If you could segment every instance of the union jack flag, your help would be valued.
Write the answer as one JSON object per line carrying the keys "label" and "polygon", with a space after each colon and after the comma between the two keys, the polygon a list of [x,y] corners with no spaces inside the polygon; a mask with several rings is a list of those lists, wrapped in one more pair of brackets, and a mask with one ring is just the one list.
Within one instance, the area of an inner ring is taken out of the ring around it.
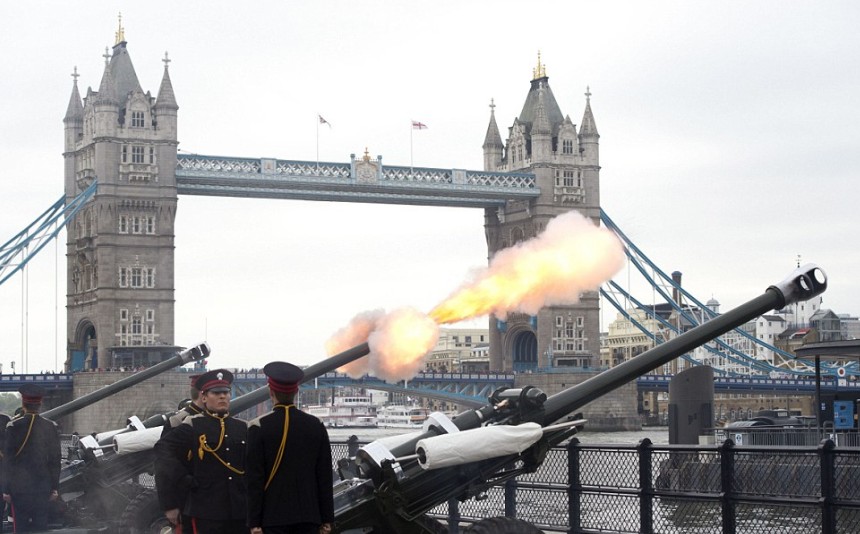
{"label": "union jack flag", "polygon": [[427,125],[421,122],[415,121],[413,119],[412,124],[412,128],[415,129],[421,130],[422,129],[427,129],[428,127]]}

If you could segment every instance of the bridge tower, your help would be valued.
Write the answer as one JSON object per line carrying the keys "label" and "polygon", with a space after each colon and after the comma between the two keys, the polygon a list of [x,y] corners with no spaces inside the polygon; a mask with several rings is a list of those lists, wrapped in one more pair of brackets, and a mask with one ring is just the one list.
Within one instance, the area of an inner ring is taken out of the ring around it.
{"label": "bridge tower", "polygon": [[[509,128],[507,140],[503,143],[496,121],[492,102],[489,125],[483,146],[485,171],[532,172],[542,193],[537,199],[510,201],[502,208],[485,210],[485,230],[490,258],[500,250],[533,237],[542,231],[553,217],[575,209],[598,225],[600,214],[599,189],[599,137],[590,104],[590,91],[586,91],[585,111],[578,129],[568,116],[563,115],[548,83],[549,78],[539,56],[522,111]],[[537,316],[511,314],[504,318],[490,317],[490,365],[493,370],[524,370],[537,367],[594,367],[599,361],[599,296],[596,291],[582,294],[580,303],[573,306],[554,306],[541,309]]]}
{"label": "bridge tower", "polygon": [[177,202],[175,174],[177,147],[177,104],[168,71],[168,60],[165,52],[163,75],[157,97],[143,92],[132,64],[121,21],[111,53],[105,48],[105,65],[98,92],[89,88],[83,101],[78,90],[76,67],[71,97],[64,120],[65,137],[64,158],[65,198],[69,202],[96,179],[98,183],[96,195],[67,227],[67,349],[66,370],[140,366],[174,354],[174,224]]}

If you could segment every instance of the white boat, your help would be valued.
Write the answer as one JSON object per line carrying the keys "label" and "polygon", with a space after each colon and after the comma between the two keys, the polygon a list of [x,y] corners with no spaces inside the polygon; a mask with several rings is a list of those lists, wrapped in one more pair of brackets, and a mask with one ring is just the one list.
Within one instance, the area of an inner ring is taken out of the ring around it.
{"label": "white boat", "polygon": [[379,427],[388,428],[409,428],[416,429],[422,427],[430,412],[429,409],[416,406],[391,405],[381,407],[377,411],[377,419]]}
{"label": "white boat", "polygon": [[365,428],[377,426],[377,409],[370,397],[362,396],[350,396],[346,397],[335,397],[333,404],[304,407],[304,411],[319,418],[326,426],[342,428],[353,427],[361,427]]}

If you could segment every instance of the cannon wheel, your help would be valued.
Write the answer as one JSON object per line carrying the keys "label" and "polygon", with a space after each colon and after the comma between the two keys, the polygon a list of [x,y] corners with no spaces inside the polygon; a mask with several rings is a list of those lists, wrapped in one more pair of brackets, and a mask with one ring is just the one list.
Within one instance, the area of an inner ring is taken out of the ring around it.
{"label": "cannon wheel", "polygon": [[155,534],[159,533],[161,529],[169,524],[159,504],[155,488],[147,488],[134,498],[126,507],[121,517],[122,532],[126,534]]}
{"label": "cannon wheel", "polygon": [[464,533],[471,534],[542,534],[543,531],[531,524],[525,521],[517,519],[505,517],[494,517],[481,520],[475,523],[464,531]]}

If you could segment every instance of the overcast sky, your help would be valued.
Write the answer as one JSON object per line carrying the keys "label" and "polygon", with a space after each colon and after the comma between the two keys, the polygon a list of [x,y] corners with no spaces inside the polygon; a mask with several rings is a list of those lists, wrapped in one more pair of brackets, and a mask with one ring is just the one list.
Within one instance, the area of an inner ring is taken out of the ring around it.
{"label": "overcast sky", "polygon": [[[321,160],[347,163],[351,153],[381,155],[385,164],[480,169],[491,97],[503,137],[523,106],[539,49],[562,113],[581,123],[587,85],[600,138],[602,207],[664,271],[683,271],[685,286],[700,299],[717,298],[726,310],[755,297],[790,272],[798,259],[820,264],[831,278],[824,306],[857,316],[860,311],[860,248],[858,244],[860,185],[860,8],[856,2],[725,2],[285,1],[235,2],[153,1],[84,3],[32,1],[0,3],[0,242],[6,242],[63,194],[63,118],[72,88],[71,70],[77,65],[81,93],[100,84],[105,46],[112,46],[120,9],[130,54],[143,89],[157,94],[166,50],[178,105],[180,150],[185,153],[306,160]],[[458,286],[470,270],[487,264],[481,209],[431,208],[181,196],[176,224],[176,344],[189,346],[207,338],[213,349],[210,365],[250,368],[278,358],[309,365],[323,357],[323,341],[360,311],[409,305],[427,311]],[[6,373],[13,358],[21,371],[22,345],[28,345],[29,371],[60,368],[65,358],[65,234],[56,256],[53,244],[31,263],[28,289],[28,333],[22,331],[23,284],[20,276],[0,286],[0,360]],[[415,133],[410,153],[411,119],[430,126]],[[318,113],[332,124],[317,133]]]}

